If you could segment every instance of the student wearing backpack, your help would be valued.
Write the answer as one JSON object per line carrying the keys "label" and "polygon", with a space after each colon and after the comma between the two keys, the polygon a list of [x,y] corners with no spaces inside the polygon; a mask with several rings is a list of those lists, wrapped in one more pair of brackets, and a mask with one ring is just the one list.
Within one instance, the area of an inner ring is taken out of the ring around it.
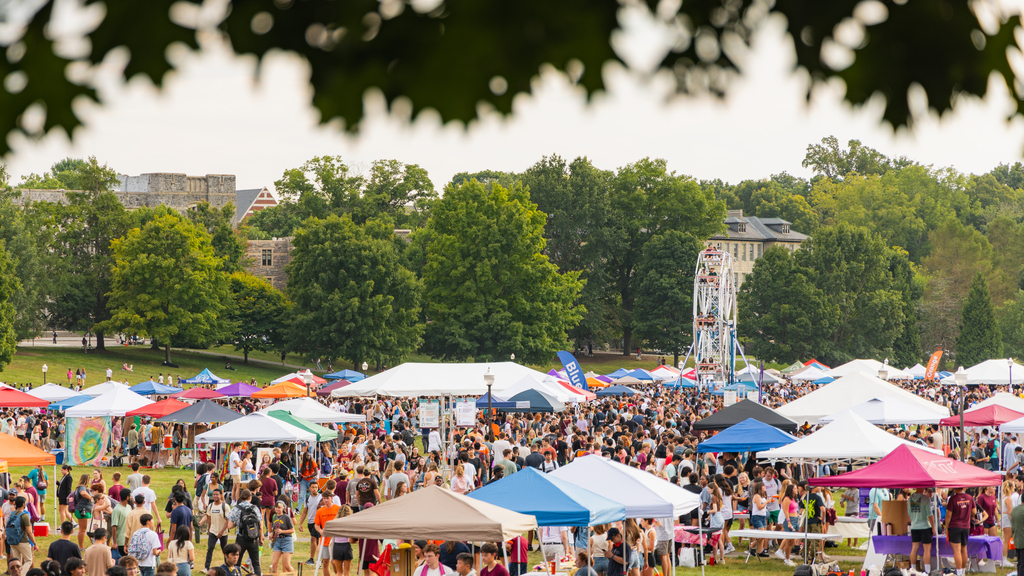
{"label": "student wearing backpack", "polygon": [[214,550],[218,542],[222,552],[226,554],[228,543],[227,529],[229,523],[227,517],[231,507],[224,501],[222,489],[218,488],[212,491],[213,501],[207,509],[207,516],[209,520],[208,533],[208,544],[205,563],[206,570],[209,571]]}
{"label": "student wearing backpack", "polygon": [[18,496],[15,500],[15,508],[5,525],[5,542],[10,548],[10,559],[20,559],[22,566],[22,573],[26,573],[33,566],[33,552],[37,547],[33,534],[31,518],[26,510],[26,497]]}
{"label": "student wearing backpack", "polygon": [[229,526],[237,527],[235,543],[241,548],[242,553],[248,553],[252,564],[253,572],[256,576],[261,576],[260,565],[260,554],[259,550],[263,535],[262,524],[262,517],[258,506],[252,503],[253,495],[249,488],[240,490],[238,503],[228,513]]}
{"label": "student wearing backpack", "polygon": [[155,576],[156,570],[162,548],[158,534],[154,530],[154,522],[152,514],[146,513],[141,516],[140,521],[142,526],[133,534],[127,548],[128,554],[139,560],[140,576]]}

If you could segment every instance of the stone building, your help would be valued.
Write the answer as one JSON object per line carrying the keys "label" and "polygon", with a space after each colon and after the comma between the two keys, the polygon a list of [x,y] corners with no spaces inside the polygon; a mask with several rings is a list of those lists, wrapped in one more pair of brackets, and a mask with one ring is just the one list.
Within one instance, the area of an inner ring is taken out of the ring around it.
{"label": "stone building", "polygon": [[791,251],[795,251],[808,236],[798,232],[791,230],[791,223],[779,218],[761,218],[743,215],[742,210],[728,210],[725,223],[728,227],[727,233],[713,236],[705,243],[708,247],[712,246],[732,254],[733,258],[734,280],[737,287],[741,286],[747,275],[751,273],[755,262],[770,247],[780,245]]}
{"label": "stone building", "polygon": [[290,253],[292,249],[291,237],[269,239],[267,240],[249,240],[247,244],[246,257],[246,271],[255,276],[263,278],[278,289],[284,291],[287,284],[287,276],[285,272],[285,267],[290,260]]}
{"label": "stone building", "polygon": [[[130,210],[142,207],[153,207],[164,205],[183,212],[204,201],[210,203],[213,207],[220,208],[230,203],[237,203],[236,192],[236,179],[234,175],[222,175],[188,176],[184,174],[166,173],[152,173],[136,176],[120,175],[118,188],[112,191],[126,208]],[[67,191],[61,190],[20,189],[21,197],[14,200],[20,204],[26,200],[64,203]]]}

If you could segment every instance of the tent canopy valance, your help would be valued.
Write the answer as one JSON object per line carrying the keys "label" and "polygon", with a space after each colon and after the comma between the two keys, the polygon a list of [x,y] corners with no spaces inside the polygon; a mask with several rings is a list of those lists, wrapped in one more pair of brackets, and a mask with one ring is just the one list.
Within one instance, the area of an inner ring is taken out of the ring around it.
{"label": "tent canopy valance", "polygon": [[193,377],[180,381],[180,383],[193,384],[208,384],[221,385],[230,384],[230,379],[222,378],[218,377],[205,367],[200,373]]}
{"label": "tent canopy valance", "polygon": [[479,542],[504,542],[535,528],[538,524],[533,516],[518,513],[435,486],[429,486],[344,518],[328,521],[324,527],[323,536],[377,539],[406,539],[449,540]]}
{"label": "tent canopy valance", "polygon": [[593,526],[623,520],[625,516],[625,509],[623,505],[568,482],[528,467],[519,472],[470,493],[469,497],[536,517],[539,526]]}

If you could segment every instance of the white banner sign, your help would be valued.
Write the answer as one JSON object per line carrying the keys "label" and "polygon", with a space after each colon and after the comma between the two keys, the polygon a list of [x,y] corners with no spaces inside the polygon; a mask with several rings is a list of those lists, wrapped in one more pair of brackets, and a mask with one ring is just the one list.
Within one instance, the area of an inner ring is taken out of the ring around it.
{"label": "white banner sign", "polygon": [[746,396],[748,400],[755,402],[758,402],[759,398],[758,397],[758,391],[754,390],[754,391],[747,392]]}
{"label": "white banner sign", "polygon": [[723,404],[727,407],[732,405],[736,403],[737,399],[737,394],[735,391],[731,391],[727,390],[728,391],[724,391],[723,400]]}
{"label": "white banner sign", "polygon": [[419,406],[419,426],[422,428],[439,428],[440,412],[440,402],[437,400],[421,400]]}
{"label": "white banner sign", "polygon": [[476,420],[476,408],[475,401],[461,401],[456,403],[455,407],[456,421],[456,425],[459,427],[474,427]]}

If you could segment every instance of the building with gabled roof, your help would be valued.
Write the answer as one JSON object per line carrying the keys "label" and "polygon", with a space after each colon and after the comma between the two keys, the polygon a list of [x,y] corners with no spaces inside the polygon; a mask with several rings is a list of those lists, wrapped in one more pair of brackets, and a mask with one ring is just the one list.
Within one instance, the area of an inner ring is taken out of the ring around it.
{"label": "building with gabled roof", "polygon": [[724,223],[729,227],[726,233],[714,235],[704,243],[708,246],[732,253],[735,285],[739,288],[747,275],[752,272],[754,264],[769,247],[779,245],[791,251],[796,251],[809,236],[791,229],[791,223],[781,218],[762,218],[751,216],[744,216],[742,210],[728,210]]}

